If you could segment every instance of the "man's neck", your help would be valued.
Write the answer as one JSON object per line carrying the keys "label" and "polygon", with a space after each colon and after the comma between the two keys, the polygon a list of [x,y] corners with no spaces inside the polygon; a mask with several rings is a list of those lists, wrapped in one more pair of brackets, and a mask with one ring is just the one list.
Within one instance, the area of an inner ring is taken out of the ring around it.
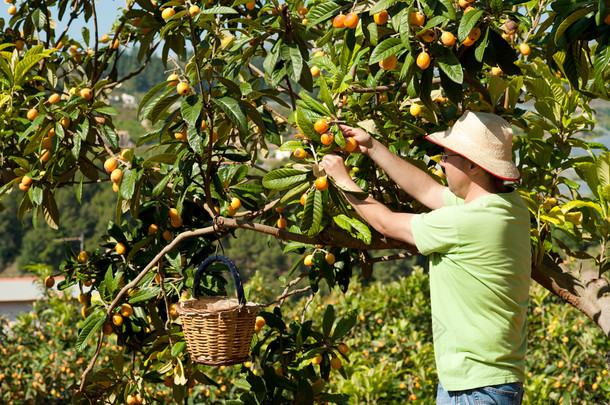
{"label": "man's neck", "polygon": [[487,181],[482,181],[478,182],[472,182],[464,199],[465,203],[467,203],[475,200],[478,198],[491,194],[496,194],[505,193],[509,191],[508,187],[502,183],[500,184],[494,183]]}

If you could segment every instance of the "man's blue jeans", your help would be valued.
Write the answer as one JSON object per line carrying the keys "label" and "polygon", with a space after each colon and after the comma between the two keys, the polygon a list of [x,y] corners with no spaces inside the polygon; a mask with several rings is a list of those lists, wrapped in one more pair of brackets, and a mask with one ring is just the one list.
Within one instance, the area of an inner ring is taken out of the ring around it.
{"label": "man's blue jeans", "polygon": [[439,382],[437,394],[437,405],[521,405],[524,393],[523,388],[523,383],[520,382],[508,384],[495,385],[462,391],[445,391],[440,382]]}

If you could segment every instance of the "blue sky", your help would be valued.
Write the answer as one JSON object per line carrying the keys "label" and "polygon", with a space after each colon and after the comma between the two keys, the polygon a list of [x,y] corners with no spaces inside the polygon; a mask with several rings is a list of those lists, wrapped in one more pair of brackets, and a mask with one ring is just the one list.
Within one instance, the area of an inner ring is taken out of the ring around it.
{"label": "blue sky", "polygon": [[[112,25],[118,14],[118,9],[124,7],[126,1],[122,0],[98,0],[96,3],[96,9],[98,21],[98,28],[101,36],[104,33],[108,32],[112,27]],[[82,35],[81,30],[84,25],[88,27],[93,37],[94,28],[93,19],[90,19],[86,24],[84,18],[79,21],[73,22],[69,31],[69,36],[78,41],[82,40]],[[8,13],[9,4],[2,2],[0,5],[0,18],[5,19],[5,27],[7,26],[10,19]],[[55,20],[57,24],[57,32],[61,32],[65,28],[65,24]],[[51,12],[53,17],[57,18],[57,13],[52,7]],[[67,12],[63,20],[69,20],[65,17],[69,14]]]}

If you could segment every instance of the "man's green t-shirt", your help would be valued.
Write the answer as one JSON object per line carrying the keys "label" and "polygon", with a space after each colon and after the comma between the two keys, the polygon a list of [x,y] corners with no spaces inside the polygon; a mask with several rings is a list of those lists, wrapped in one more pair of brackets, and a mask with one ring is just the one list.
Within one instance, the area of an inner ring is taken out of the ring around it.
{"label": "man's green t-shirt", "polygon": [[520,196],[514,190],[508,193],[486,195],[466,204],[447,189],[443,196],[446,206],[428,213],[413,216],[411,225],[416,246],[421,253],[429,257],[431,301],[435,356],[439,378],[445,390],[460,391],[486,386],[524,381],[524,360],[526,349],[526,318],[531,272],[530,227],[528,210]]}

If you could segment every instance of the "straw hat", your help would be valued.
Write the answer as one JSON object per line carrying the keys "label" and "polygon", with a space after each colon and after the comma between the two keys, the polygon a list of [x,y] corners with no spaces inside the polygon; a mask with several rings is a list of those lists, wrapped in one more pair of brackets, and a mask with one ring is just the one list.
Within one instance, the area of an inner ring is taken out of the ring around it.
{"label": "straw hat", "polygon": [[452,151],[462,156],[476,164],[488,172],[504,180],[511,181],[519,180],[521,176],[516,166],[512,160],[512,142],[513,132],[509,123],[498,115],[481,112],[466,111],[453,126],[445,131],[437,132],[427,136],[427,139]]}

